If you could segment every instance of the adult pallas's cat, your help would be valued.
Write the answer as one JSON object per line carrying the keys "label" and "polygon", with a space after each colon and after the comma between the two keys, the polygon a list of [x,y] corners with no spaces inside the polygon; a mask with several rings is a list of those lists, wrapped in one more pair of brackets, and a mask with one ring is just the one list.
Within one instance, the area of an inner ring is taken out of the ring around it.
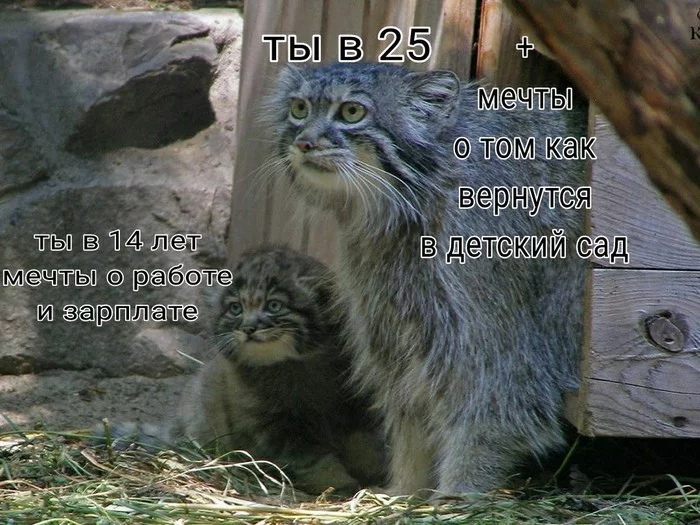
{"label": "adult pallas's cat", "polygon": [[[475,89],[461,83],[450,71],[412,73],[402,67],[378,64],[338,64],[315,68],[288,67],[281,72],[275,89],[266,102],[264,116],[276,138],[277,148],[269,167],[283,166],[292,186],[310,208],[324,210],[336,218],[340,229],[339,288],[349,301],[355,377],[374,395],[385,416],[391,451],[391,491],[402,493],[433,487],[448,493],[482,491],[501,485],[524,459],[543,454],[563,444],[560,416],[563,392],[577,387],[584,261],[574,256],[549,258],[512,258],[471,254],[462,261],[445,262],[451,236],[535,236],[576,238],[582,231],[582,211],[543,206],[536,216],[523,209],[505,209],[496,217],[491,209],[458,209],[458,186],[504,186],[509,187],[580,186],[584,176],[582,162],[544,160],[544,136],[585,135],[583,114],[572,112],[536,111],[477,111]],[[537,155],[535,160],[483,160],[478,137],[536,136]],[[468,160],[457,160],[452,145],[458,136],[469,137],[474,150]],[[421,259],[421,235],[437,239],[438,257]]]}

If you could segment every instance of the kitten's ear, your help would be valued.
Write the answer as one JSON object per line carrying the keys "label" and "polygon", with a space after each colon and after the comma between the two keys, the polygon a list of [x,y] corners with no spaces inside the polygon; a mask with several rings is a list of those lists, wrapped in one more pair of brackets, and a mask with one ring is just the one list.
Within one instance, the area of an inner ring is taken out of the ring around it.
{"label": "kitten's ear", "polygon": [[297,283],[309,293],[310,293],[314,296],[317,303],[326,306],[332,303],[332,293],[331,289],[332,285],[332,275],[321,275],[317,274],[308,276],[300,277],[297,279]]}
{"label": "kitten's ear", "polygon": [[405,77],[412,95],[412,102],[421,104],[416,108],[422,112],[431,114],[441,118],[448,118],[452,116],[459,103],[460,81],[453,72],[445,70],[436,70],[427,72],[411,73]]}
{"label": "kitten's ear", "polygon": [[318,275],[306,275],[302,276],[297,276],[296,282],[298,286],[305,290],[306,292],[311,293],[315,295],[317,291],[320,286],[320,279]]}
{"label": "kitten's ear", "polygon": [[201,291],[201,295],[203,299],[205,306],[210,309],[215,310],[219,308],[222,297],[226,291],[227,287],[218,284],[216,285],[203,287]]}

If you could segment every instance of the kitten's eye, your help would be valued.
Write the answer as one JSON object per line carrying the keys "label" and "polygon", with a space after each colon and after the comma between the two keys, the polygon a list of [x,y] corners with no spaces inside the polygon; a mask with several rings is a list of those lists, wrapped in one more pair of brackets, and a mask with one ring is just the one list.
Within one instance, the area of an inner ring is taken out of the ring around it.
{"label": "kitten's eye", "polygon": [[273,313],[277,313],[281,311],[283,307],[283,303],[282,302],[278,300],[273,299],[268,301],[265,305],[265,308],[268,312]]}
{"label": "kitten's eye", "polygon": [[358,103],[354,102],[346,102],[341,105],[340,110],[340,116],[345,122],[350,123],[356,123],[360,121],[364,118],[366,114],[366,110],[364,106]]}
{"label": "kitten's eye", "polygon": [[293,98],[290,102],[290,115],[295,119],[301,120],[307,117],[309,113],[308,107],[305,100],[297,98]]}
{"label": "kitten's eye", "polygon": [[233,315],[237,316],[241,314],[243,310],[243,308],[240,302],[232,302],[228,307],[228,311]]}

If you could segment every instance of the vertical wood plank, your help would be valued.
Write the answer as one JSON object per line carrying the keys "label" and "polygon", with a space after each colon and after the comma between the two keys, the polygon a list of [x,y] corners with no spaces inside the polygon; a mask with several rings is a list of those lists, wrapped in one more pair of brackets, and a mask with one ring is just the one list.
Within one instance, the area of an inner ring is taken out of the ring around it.
{"label": "vertical wood plank", "polygon": [[441,24],[440,37],[433,51],[433,68],[440,69],[448,69],[454,71],[461,79],[469,80],[475,31],[476,11],[476,0],[444,0],[441,16]]}
{"label": "vertical wood plank", "polygon": [[483,78],[492,83],[494,82],[498,71],[499,59],[501,51],[501,29],[503,25],[504,10],[505,8],[501,0],[483,0],[482,5],[480,25],[478,35],[478,48],[476,70],[476,74],[477,78]]}
{"label": "vertical wood plank", "polygon": [[364,0],[355,0],[340,2],[330,0],[326,0],[325,7],[324,18],[322,26],[322,36],[324,44],[324,62],[330,62],[337,61],[338,57],[338,50],[337,43],[338,35],[345,34],[356,35],[361,37],[363,33],[364,7]]}
{"label": "vertical wood plank", "polygon": [[[269,234],[265,241],[277,244],[286,244],[291,247],[302,251],[306,250],[305,241],[305,227],[301,215],[296,212],[298,204],[290,193],[285,180],[278,180],[270,189],[269,206],[268,210],[270,227]],[[295,34],[300,42],[311,44],[313,34],[319,34],[322,38],[322,51],[325,55],[332,46],[328,40],[324,38],[322,30],[325,0],[297,0],[293,2],[284,2],[284,17],[278,32],[285,34]]]}
{"label": "vertical wood plank", "polygon": [[262,34],[280,26],[283,13],[281,9],[272,8],[272,2],[261,0],[247,4],[244,14],[243,47],[240,81],[237,124],[236,157],[232,194],[231,218],[227,259],[230,263],[246,250],[265,242],[268,198],[266,188],[259,188],[260,180],[255,180],[254,173],[266,159],[269,145],[264,142],[264,135],[254,127],[257,103],[260,94],[268,88],[276,70],[275,65],[268,62],[267,51],[260,39]]}
{"label": "vertical wood plank", "polygon": [[396,49],[396,53],[406,54],[407,30],[413,23],[417,0],[407,0],[400,2],[385,0],[366,0],[365,6],[362,38],[365,45],[365,61],[375,61],[391,42],[391,37],[382,41],[377,38],[380,29],[389,26],[394,26],[400,29],[404,35],[401,43]]}
{"label": "vertical wood plank", "polygon": [[522,57],[515,47],[524,33],[512,16],[503,5],[503,0],[485,0],[482,6],[481,15],[482,19],[477,60],[477,72],[495,86],[549,86],[564,87],[570,85],[561,69],[555,62],[536,52],[530,52],[527,59]]}
{"label": "vertical wood plank", "polygon": [[414,26],[426,26],[431,28],[431,32],[427,39],[431,45],[432,53],[430,59],[426,62],[415,64],[411,64],[411,69],[418,71],[423,71],[435,69],[438,58],[438,50],[443,28],[443,8],[444,0],[427,1],[423,0],[417,2],[414,17]]}

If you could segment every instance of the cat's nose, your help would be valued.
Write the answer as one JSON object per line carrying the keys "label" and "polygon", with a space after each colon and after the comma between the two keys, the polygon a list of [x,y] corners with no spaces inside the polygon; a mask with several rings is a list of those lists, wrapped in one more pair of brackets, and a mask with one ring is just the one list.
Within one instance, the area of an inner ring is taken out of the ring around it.
{"label": "cat's nose", "polygon": [[311,141],[306,139],[297,139],[294,144],[299,150],[305,153],[315,148],[315,144]]}
{"label": "cat's nose", "polygon": [[254,326],[243,326],[241,330],[247,335],[251,335],[256,331],[256,327]]}

